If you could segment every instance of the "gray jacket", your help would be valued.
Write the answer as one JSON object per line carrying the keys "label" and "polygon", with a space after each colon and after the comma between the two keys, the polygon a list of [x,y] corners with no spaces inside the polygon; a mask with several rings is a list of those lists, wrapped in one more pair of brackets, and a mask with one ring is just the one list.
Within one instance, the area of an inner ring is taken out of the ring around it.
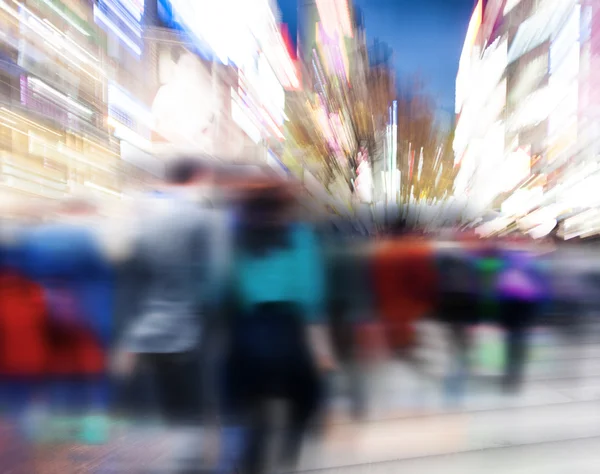
{"label": "gray jacket", "polygon": [[203,326],[203,317],[214,296],[218,291],[220,277],[227,253],[226,224],[221,213],[215,210],[203,208],[181,196],[168,195],[156,199],[156,203],[141,219],[133,259],[139,281],[139,301],[127,327],[124,339],[126,349],[133,352],[158,353],[169,353],[191,351],[198,347]]}

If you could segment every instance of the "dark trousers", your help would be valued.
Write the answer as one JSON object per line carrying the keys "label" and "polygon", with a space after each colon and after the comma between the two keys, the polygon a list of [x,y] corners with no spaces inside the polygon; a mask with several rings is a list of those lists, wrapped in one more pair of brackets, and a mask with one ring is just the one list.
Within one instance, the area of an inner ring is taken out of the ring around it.
{"label": "dark trousers", "polygon": [[469,328],[473,325],[479,322],[477,300],[474,295],[463,293],[452,293],[442,295],[439,314],[439,318],[448,326],[452,347],[456,354],[456,366],[446,381],[448,394],[454,399],[458,399],[462,397],[464,391],[469,370],[469,355],[471,348],[471,341],[469,335]]}
{"label": "dark trousers", "polygon": [[440,311],[440,319],[449,326],[453,345],[461,361],[461,365],[466,362],[470,348],[470,341],[468,335],[469,327],[479,322],[477,301],[474,295],[453,293],[442,296]]}
{"label": "dark trousers", "polygon": [[329,316],[331,341],[336,358],[340,364],[349,386],[348,394],[352,405],[352,415],[356,418],[360,418],[364,415],[366,408],[366,403],[360,368],[358,363],[358,359],[356,354],[355,333],[355,325],[351,319],[350,312],[350,304],[340,299],[336,299],[329,302],[328,312]]}
{"label": "dark trousers", "polygon": [[510,390],[518,389],[523,381],[524,371],[527,359],[528,339],[529,331],[533,324],[537,306],[535,302],[512,299],[508,299],[500,302],[500,322],[505,332],[506,342],[506,364],[503,382],[504,388]]}
{"label": "dark trousers", "polygon": [[306,340],[305,329],[296,306],[292,304],[275,303],[258,305],[250,313],[239,317],[232,323],[229,355],[226,362],[226,373],[225,407],[229,415],[234,417],[235,421],[247,424],[249,429],[242,455],[241,468],[244,473],[262,473],[266,448],[268,426],[264,410],[267,401],[277,398],[287,400],[290,410],[289,425],[284,433],[281,461],[293,466],[299,453],[302,439],[311,418],[317,411],[321,390],[319,377]]}
{"label": "dark trousers", "polygon": [[182,353],[164,353],[145,354],[142,358],[141,363],[148,376],[155,404],[161,418],[168,424],[179,425],[197,423],[201,415],[201,396],[200,385],[201,367],[199,356],[196,352],[184,352]]}

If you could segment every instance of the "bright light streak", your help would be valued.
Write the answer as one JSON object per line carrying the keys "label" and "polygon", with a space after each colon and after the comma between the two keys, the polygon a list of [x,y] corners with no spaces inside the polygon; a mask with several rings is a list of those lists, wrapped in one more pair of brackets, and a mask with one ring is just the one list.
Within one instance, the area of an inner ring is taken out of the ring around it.
{"label": "bright light streak", "polygon": [[56,6],[52,0],[42,0],[45,4],[51,8],[51,9],[68,23],[74,28],[81,33],[86,36],[90,36],[90,33],[82,28],[82,27],[78,25],[67,15]]}
{"label": "bright light streak", "polygon": [[260,130],[249,116],[248,114],[235,98],[236,94],[232,88],[232,98],[234,99],[231,104],[231,110],[233,119],[242,129],[255,143],[259,143],[262,137]]}
{"label": "bright light streak", "polygon": [[140,39],[142,34],[142,29],[139,23],[137,24],[132,22],[121,13],[121,12],[110,0],[103,2],[103,5],[106,5],[124,24],[128,26],[135,35]]}
{"label": "bright light streak", "polygon": [[272,118],[268,111],[261,107],[260,110],[262,117],[267,123],[272,130],[274,131],[278,138],[283,139],[284,137],[279,128],[279,127]]}
{"label": "bright light streak", "polygon": [[[99,59],[94,56],[86,50],[84,49],[71,38],[67,35],[66,35],[61,31],[52,23],[46,18],[44,17],[43,22],[61,36],[63,40],[67,40],[69,42],[83,53],[85,54],[95,62],[99,62]],[[89,62],[85,58],[82,62],[89,64]],[[100,69],[96,66],[95,67],[96,69]]]}
{"label": "bright light streak", "polygon": [[29,134],[27,133],[22,131],[2,121],[0,121],[0,125],[1,125],[14,131],[22,135],[26,136]]}
{"label": "bright light streak", "polygon": [[507,0],[503,12],[503,16],[505,16],[517,6],[521,1],[522,0]]}
{"label": "bright light streak", "polygon": [[17,124],[17,122],[13,120],[6,117],[1,117],[3,121],[10,123],[10,124],[15,125]]}
{"label": "bright light streak", "polygon": [[348,0],[317,0],[317,6],[320,18],[328,35],[333,36],[337,30],[338,31],[347,37],[352,37],[353,35],[352,27],[350,17],[350,12]]}
{"label": "bright light streak", "polygon": [[482,21],[483,17],[483,5],[482,0],[479,0],[475,8],[469,24],[460,60],[466,59],[470,55],[477,38]]}
{"label": "bright light streak", "polygon": [[105,187],[101,186],[89,181],[85,181],[84,184],[85,186],[96,190],[116,197],[121,198],[122,194],[113,190],[109,189]]}
{"label": "bright light streak", "polygon": [[123,90],[113,83],[108,85],[108,101],[109,107],[113,105],[121,109],[125,112],[129,113],[146,126],[152,128],[153,124],[153,117],[150,111],[148,110],[127,94]]}
{"label": "bright light streak", "polygon": [[[99,79],[84,69],[70,58],[63,53],[54,45],[58,41],[60,42],[59,46],[64,47],[77,57],[84,63],[88,64],[89,62],[74,53],[70,46],[63,43],[65,39],[71,43],[94,60],[97,61],[99,60],[83,49],[69,37],[59,30],[45,18],[45,25],[53,29],[60,37],[53,36],[49,30],[45,28],[40,19],[24,6],[13,0],[13,3],[20,5],[23,10],[29,15],[29,19],[34,21],[23,22],[21,18],[12,10],[8,8],[4,2],[0,0],[2,9],[18,20],[20,24],[28,27],[33,31],[41,36],[46,40],[45,44],[62,57],[95,80]],[[97,71],[103,74],[104,71],[95,64],[90,65]],[[39,28],[38,32],[35,28]]]}
{"label": "bright light streak", "polygon": [[[91,161],[86,159],[82,154],[76,152],[62,143],[58,143],[58,147],[49,147],[55,150],[64,157],[70,158],[76,161],[84,163],[92,167],[99,169],[108,173],[114,176],[114,170],[108,168],[96,162]],[[42,143],[46,143],[45,141]]]}
{"label": "bright light streak", "polygon": [[93,10],[95,19],[99,20],[124,42],[123,43],[131,49],[137,56],[141,56],[141,48],[136,44],[119,28],[94,4]]}
{"label": "bright light streak", "polygon": [[114,156],[119,157],[120,155],[98,143],[94,141],[90,140],[83,136],[80,136],[81,139],[96,147],[101,149]]}
{"label": "bright light streak", "polygon": [[[69,39],[72,44],[66,42],[67,37],[50,22],[45,18],[43,23],[34,15],[30,15],[27,22],[27,26],[46,40],[46,44],[56,52],[94,79],[100,80],[91,74],[65,55],[61,50],[65,49],[81,62],[91,66],[98,71],[102,71],[96,64],[90,63],[89,59],[82,55],[82,51],[93,59],[96,59]],[[73,43],[77,47],[73,48]]]}
{"label": "bright light streak", "polygon": [[[120,4],[122,4],[134,17],[138,22],[141,22],[143,13],[145,9],[144,0],[118,0]],[[112,0],[107,0],[110,1]]]}
{"label": "bright light streak", "polygon": [[27,80],[29,84],[33,85],[35,90],[36,87],[46,91],[50,93],[55,97],[63,101],[71,106],[76,109],[89,115],[93,115],[93,111],[86,107],[80,104],[69,97],[53,88],[42,81],[34,77],[28,76]]}
{"label": "bright light streak", "polygon": [[[100,81],[100,78],[98,78],[78,64],[66,55],[57,47],[53,45],[49,42],[45,40],[45,45],[51,49],[57,54],[62,57],[68,62],[74,65],[78,69],[87,75],[94,80]],[[104,76],[105,74],[103,70],[97,68]]]}
{"label": "bright light streak", "polygon": [[468,88],[468,82],[471,72],[471,56],[483,18],[483,11],[482,0],[479,0],[475,8],[470,21],[460,57],[458,72],[456,80],[456,99],[455,112],[459,113],[462,108]]}
{"label": "bright light streak", "polygon": [[112,117],[107,117],[107,124],[114,128],[114,135],[118,138],[129,143],[145,151],[151,150],[152,143],[114,118]]}
{"label": "bright light streak", "polygon": [[53,131],[34,122],[8,109],[4,107],[0,107],[0,110],[11,115],[16,117],[21,120],[39,129],[43,130],[47,132],[55,135],[59,137],[62,137],[62,135]]}

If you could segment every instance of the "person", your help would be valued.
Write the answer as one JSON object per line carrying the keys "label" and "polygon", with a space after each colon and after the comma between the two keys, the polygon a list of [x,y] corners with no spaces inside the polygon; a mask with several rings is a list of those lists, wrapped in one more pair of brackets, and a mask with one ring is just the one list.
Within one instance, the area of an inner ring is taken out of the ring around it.
{"label": "person", "polygon": [[366,398],[363,385],[356,334],[362,323],[367,322],[372,311],[372,305],[370,300],[369,273],[364,250],[344,230],[337,215],[332,213],[330,218],[326,222],[329,228],[322,231],[322,239],[327,272],[327,311],[332,345],[341,374],[345,380],[353,417],[358,419],[366,413]]}
{"label": "person", "polygon": [[112,304],[114,297],[114,272],[109,259],[113,246],[113,240],[99,231],[102,221],[93,202],[83,197],[74,197],[59,204],[54,222],[48,222],[23,231],[20,236],[20,268],[24,275],[41,285],[43,292],[44,312],[46,320],[43,326],[46,350],[45,375],[48,381],[47,392],[53,410],[64,416],[82,415],[79,433],[83,442],[99,442],[105,440],[107,435],[106,416],[110,399],[110,387],[106,376],[106,354],[110,346],[112,331]]}
{"label": "person", "polygon": [[451,340],[452,352],[456,354],[454,368],[447,380],[448,394],[452,396],[460,396],[464,387],[465,377],[468,372],[468,360],[471,347],[469,335],[469,329],[478,322],[477,287],[477,274],[470,254],[461,245],[457,244],[450,248],[443,248],[439,250],[436,258],[439,277],[439,319],[448,327]]}
{"label": "person", "polygon": [[523,382],[525,365],[527,360],[528,332],[532,326],[544,300],[547,296],[547,286],[543,273],[537,265],[531,252],[523,249],[503,249],[503,262],[495,283],[496,290],[499,301],[499,315],[501,325],[505,331],[506,339],[506,365],[502,384],[505,391],[513,392],[519,389]]}
{"label": "person", "polygon": [[153,202],[141,218],[131,257],[139,279],[137,291],[139,301],[134,305],[136,312],[124,325],[123,334],[116,350],[114,369],[120,375],[131,375],[136,366],[143,368],[150,376],[160,417],[167,426],[179,427],[198,424],[201,414],[201,352],[204,324],[211,307],[212,296],[215,292],[219,270],[227,243],[226,229],[218,226],[218,213],[207,203],[205,190],[211,179],[211,167],[199,159],[183,157],[175,159],[166,168],[166,186],[150,198]]}
{"label": "person", "polygon": [[[302,439],[311,418],[317,411],[321,394],[321,386],[317,366],[327,370],[333,368],[333,359],[325,328],[321,323],[325,304],[325,278],[324,265],[316,235],[312,227],[294,218],[293,198],[286,186],[276,183],[266,183],[250,191],[241,208],[236,238],[230,301],[237,301],[230,312],[229,349],[226,357],[224,407],[233,425],[245,424],[240,441],[241,446],[238,460],[242,473],[261,473],[265,467],[267,420],[264,411],[266,403],[275,398],[283,398],[290,406],[290,424],[284,438],[280,461],[288,466],[293,466],[298,458]],[[228,446],[235,444],[230,439]]]}

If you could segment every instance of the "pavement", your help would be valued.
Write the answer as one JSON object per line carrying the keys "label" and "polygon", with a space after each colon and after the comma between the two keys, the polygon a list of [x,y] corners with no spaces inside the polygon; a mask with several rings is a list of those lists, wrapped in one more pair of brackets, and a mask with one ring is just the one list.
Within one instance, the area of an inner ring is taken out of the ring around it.
{"label": "pavement", "polygon": [[[298,472],[359,474],[366,473],[451,473],[536,474],[597,473],[600,462],[600,344],[593,341],[571,342],[542,337],[528,367],[527,382],[520,394],[503,395],[493,374],[473,376],[461,404],[448,404],[439,380],[424,377],[407,363],[389,360],[366,367],[364,380],[369,392],[366,416],[361,420],[350,419],[347,400],[342,391],[334,398],[328,418],[319,434],[312,436],[306,441]],[[0,472],[15,474],[120,473],[152,474],[170,472],[165,463],[174,448],[175,436],[164,436],[164,432],[146,428],[133,432],[114,433],[109,442],[101,445],[49,444],[35,447],[19,442],[7,423],[0,425]]]}
{"label": "pavement", "polygon": [[342,420],[341,416],[331,423],[323,438],[308,445],[299,470],[307,472],[372,473],[396,472],[459,473],[585,473],[598,472],[600,455],[600,346],[594,337],[575,342],[541,336],[532,352],[532,359],[528,365],[527,381],[521,393],[512,395],[502,394],[495,376],[473,376],[461,404],[450,406],[445,402],[441,384],[426,380],[405,363],[390,361],[368,371],[367,384],[372,388],[368,418],[362,421]]}

